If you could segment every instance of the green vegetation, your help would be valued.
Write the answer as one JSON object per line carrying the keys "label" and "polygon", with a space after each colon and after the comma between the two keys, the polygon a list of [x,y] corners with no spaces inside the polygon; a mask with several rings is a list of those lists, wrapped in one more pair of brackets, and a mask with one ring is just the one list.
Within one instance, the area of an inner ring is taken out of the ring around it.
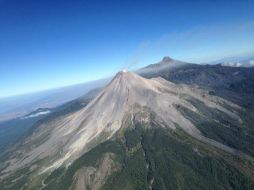
{"label": "green vegetation", "polygon": [[66,170],[64,168],[60,168],[58,169],[46,178],[45,183],[48,185],[43,189],[51,190],[49,189],[55,190],[59,189],[60,190],[68,189],[71,185],[73,180],[73,177],[76,171],[84,166],[95,166],[98,159],[102,157],[104,153],[109,152],[110,152],[114,153],[118,155],[122,155],[123,149],[122,145],[116,141],[116,142],[112,141],[108,141],[106,142],[101,144],[84,155],[78,159]]}
{"label": "green vegetation", "polygon": [[122,159],[120,161],[121,166],[122,166],[121,170],[120,170],[111,176],[105,185],[103,189],[109,190],[128,189],[135,189],[139,190],[148,189],[148,183],[147,179],[148,173],[146,159],[144,151],[141,146],[139,146],[141,143],[141,135],[142,135],[140,126],[139,128],[138,126],[135,130],[127,130],[125,133],[125,140],[126,142],[125,151],[123,155],[121,155]]}
{"label": "green vegetation", "polygon": [[195,140],[180,130],[173,131],[154,126],[147,130],[138,124],[134,127],[126,130],[124,134],[124,139],[120,140],[119,139],[108,141],[98,146],[87,153],[77,160],[66,170],[62,168],[52,173],[45,181],[46,189],[62,190],[67,189],[71,186],[75,172],[83,166],[91,166],[96,167],[96,163],[105,153],[110,152],[116,155],[115,161],[120,166],[118,170],[110,176],[103,186],[103,189],[110,190],[118,189],[135,190],[153,189],[160,190],[181,189],[196,190],[201,189],[222,190],[226,189],[245,190],[249,190],[254,189],[254,178],[252,173],[253,167],[246,162],[236,158],[215,148]]}
{"label": "green vegetation", "polygon": [[254,117],[253,113],[249,110],[248,114],[243,110],[239,113],[244,123],[236,123],[239,121],[234,120],[224,113],[218,110],[210,108],[205,105],[197,100],[191,99],[193,100],[189,100],[192,104],[196,106],[200,112],[199,114],[188,109],[184,107],[179,106],[178,108],[188,119],[193,122],[203,134],[207,137],[215,140],[234,148],[242,151],[254,157],[254,127],[253,125],[254,121]]}
{"label": "green vegetation", "polygon": [[250,189],[250,187],[254,187],[248,179],[240,173],[233,167],[222,159],[214,155],[206,154],[210,151],[205,149],[202,146],[194,148],[190,143],[190,139],[179,133],[170,133],[165,130],[155,130],[152,132],[146,133],[143,139],[143,145],[148,159],[151,166],[151,174],[154,178],[155,183],[153,187],[156,189],[224,189],[225,187],[235,189]]}
{"label": "green vegetation", "polygon": [[140,143],[140,137],[141,139],[140,132],[137,130],[128,130],[124,133],[125,136],[126,146],[129,150],[130,149],[134,147],[137,146],[138,143]]}
{"label": "green vegetation", "polygon": [[[197,144],[189,138],[181,131],[174,132],[159,128],[155,128],[150,130],[144,130],[142,133],[142,149],[135,153],[135,157],[131,156],[125,156],[126,162],[123,163],[123,169],[112,175],[105,185],[105,189],[148,189],[149,185],[153,189],[224,189],[250,189],[254,188],[254,183],[240,172],[233,166],[217,155],[210,155],[212,150],[206,149],[200,145]],[[136,134],[133,132],[128,132],[128,134]],[[139,154],[142,150],[145,154]],[[192,146],[197,145],[196,149]]]}

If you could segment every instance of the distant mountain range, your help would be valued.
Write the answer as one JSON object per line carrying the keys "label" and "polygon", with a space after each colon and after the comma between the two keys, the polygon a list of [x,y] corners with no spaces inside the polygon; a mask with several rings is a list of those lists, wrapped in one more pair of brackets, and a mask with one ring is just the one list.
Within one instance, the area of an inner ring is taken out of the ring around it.
{"label": "distant mountain range", "polygon": [[107,85],[92,91],[86,95],[53,109],[40,109],[21,117],[26,119],[37,118],[32,116],[44,117],[32,124],[17,142],[5,150],[1,157],[0,174],[0,189],[52,189],[56,190],[73,189],[77,190],[82,189],[166,189],[254,189],[254,124],[254,68],[230,67],[219,65],[201,65],[186,63],[165,56],[161,62],[148,66],[137,71],[138,74],[124,70],[117,73]]}

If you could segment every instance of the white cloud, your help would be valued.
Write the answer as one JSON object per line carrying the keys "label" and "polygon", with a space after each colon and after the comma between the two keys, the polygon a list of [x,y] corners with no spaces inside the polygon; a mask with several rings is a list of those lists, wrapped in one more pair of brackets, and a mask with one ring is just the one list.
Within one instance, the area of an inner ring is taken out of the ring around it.
{"label": "white cloud", "polygon": [[223,62],[222,65],[223,66],[238,67],[253,67],[254,65],[254,60],[247,60],[249,61],[237,62]]}
{"label": "white cloud", "polygon": [[33,114],[32,114],[21,118],[24,119],[25,119],[37,117],[41,115],[45,115],[51,113],[51,111],[49,110],[45,111],[43,111]]}

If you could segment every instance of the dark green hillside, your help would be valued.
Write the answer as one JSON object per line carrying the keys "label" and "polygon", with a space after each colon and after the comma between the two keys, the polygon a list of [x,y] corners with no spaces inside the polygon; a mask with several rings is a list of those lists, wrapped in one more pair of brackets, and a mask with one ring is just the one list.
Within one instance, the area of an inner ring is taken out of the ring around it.
{"label": "dark green hillside", "polygon": [[213,139],[243,152],[249,155],[254,156],[254,114],[251,110],[244,110],[238,111],[242,119],[242,123],[240,124],[234,120],[233,120],[228,116],[218,110],[210,108],[205,105],[197,100],[193,99],[188,101],[192,102],[200,111],[199,113],[194,112],[184,107],[179,106],[178,108],[180,112],[182,112],[191,122],[195,124],[202,133],[207,137]]}
{"label": "dark green hillside", "polygon": [[120,166],[118,170],[109,177],[103,186],[103,189],[111,190],[126,189],[138,189],[142,190],[146,189],[167,190],[183,189],[194,190],[202,189],[221,190],[233,189],[238,190],[250,190],[254,188],[254,177],[252,172],[254,168],[246,162],[224,152],[199,142],[190,137],[180,130],[173,131],[155,127],[147,129],[137,125],[134,129],[125,131],[123,140],[108,141],[98,146],[83,156],[72,164],[67,171],[60,169],[50,175],[45,181],[47,185],[44,189],[57,189],[62,190],[67,189],[71,186],[75,172],[80,168],[84,166],[95,166],[97,161],[107,152],[111,152],[116,155],[115,162]]}

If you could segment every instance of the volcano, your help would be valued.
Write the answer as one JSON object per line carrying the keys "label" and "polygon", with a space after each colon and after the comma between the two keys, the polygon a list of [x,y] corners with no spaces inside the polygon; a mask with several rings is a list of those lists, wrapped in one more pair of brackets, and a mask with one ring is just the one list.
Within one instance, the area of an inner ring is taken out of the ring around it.
{"label": "volcano", "polygon": [[[147,79],[126,70],[118,73],[104,89],[85,107],[72,113],[42,122],[35,128],[33,132],[21,141],[14,149],[10,151],[9,156],[1,170],[1,178],[6,185],[9,180],[14,178],[18,181],[23,178],[17,175],[18,171],[26,170],[28,173],[23,176],[36,181],[35,183],[25,183],[24,187],[29,188],[39,187],[46,189],[58,183],[52,182],[52,174],[57,171],[64,170],[63,174],[55,176],[54,180],[59,180],[61,176],[69,175],[68,171],[85,155],[89,155],[99,147],[109,142],[123,142],[128,151],[134,152],[140,149],[144,143],[142,134],[150,130],[171,131],[171,133],[181,133],[184,141],[191,139],[197,143],[205,144],[210,149],[219,151],[226,155],[239,156],[242,160],[248,156],[234,148],[215,140],[209,138],[201,132],[197,124],[195,115],[205,118],[215,123],[223,123],[224,127],[230,127],[230,125],[240,125],[244,122],[238,114],[242,108],[226,100],[212,95],[196,86],[178,85],[161,78],[155,78]],[[85,167],[77,168],[70,178],[69,186],[75,189],[82,189],[87,186],[91,189],[100,189],[105,185],[108,178],[112,173],[121,170],[121,164],[115,164],[116,154],[109,151],[102,156],[95,156],[96,164],[92,167]],[[147,189],[155,185],[156,176],[151,177],[145,181]],[[132,131],[136,131],[134,136],[138,136],[135,140],[129,140],[126,136],[126,131]],[[205,153],[201,151],[197,147],[193,150],[202,157]],[[152,172],[151,163],[147,162],[146,169]],[[148,153],[145,147],[142,154],[147,155]],[[136,144],[137,138],[140,143]],[[63,188],[60,182],[59,187]],[[147,160],[152,158],[145,157]],[[49,180],[47,176],[51,177]]]}

